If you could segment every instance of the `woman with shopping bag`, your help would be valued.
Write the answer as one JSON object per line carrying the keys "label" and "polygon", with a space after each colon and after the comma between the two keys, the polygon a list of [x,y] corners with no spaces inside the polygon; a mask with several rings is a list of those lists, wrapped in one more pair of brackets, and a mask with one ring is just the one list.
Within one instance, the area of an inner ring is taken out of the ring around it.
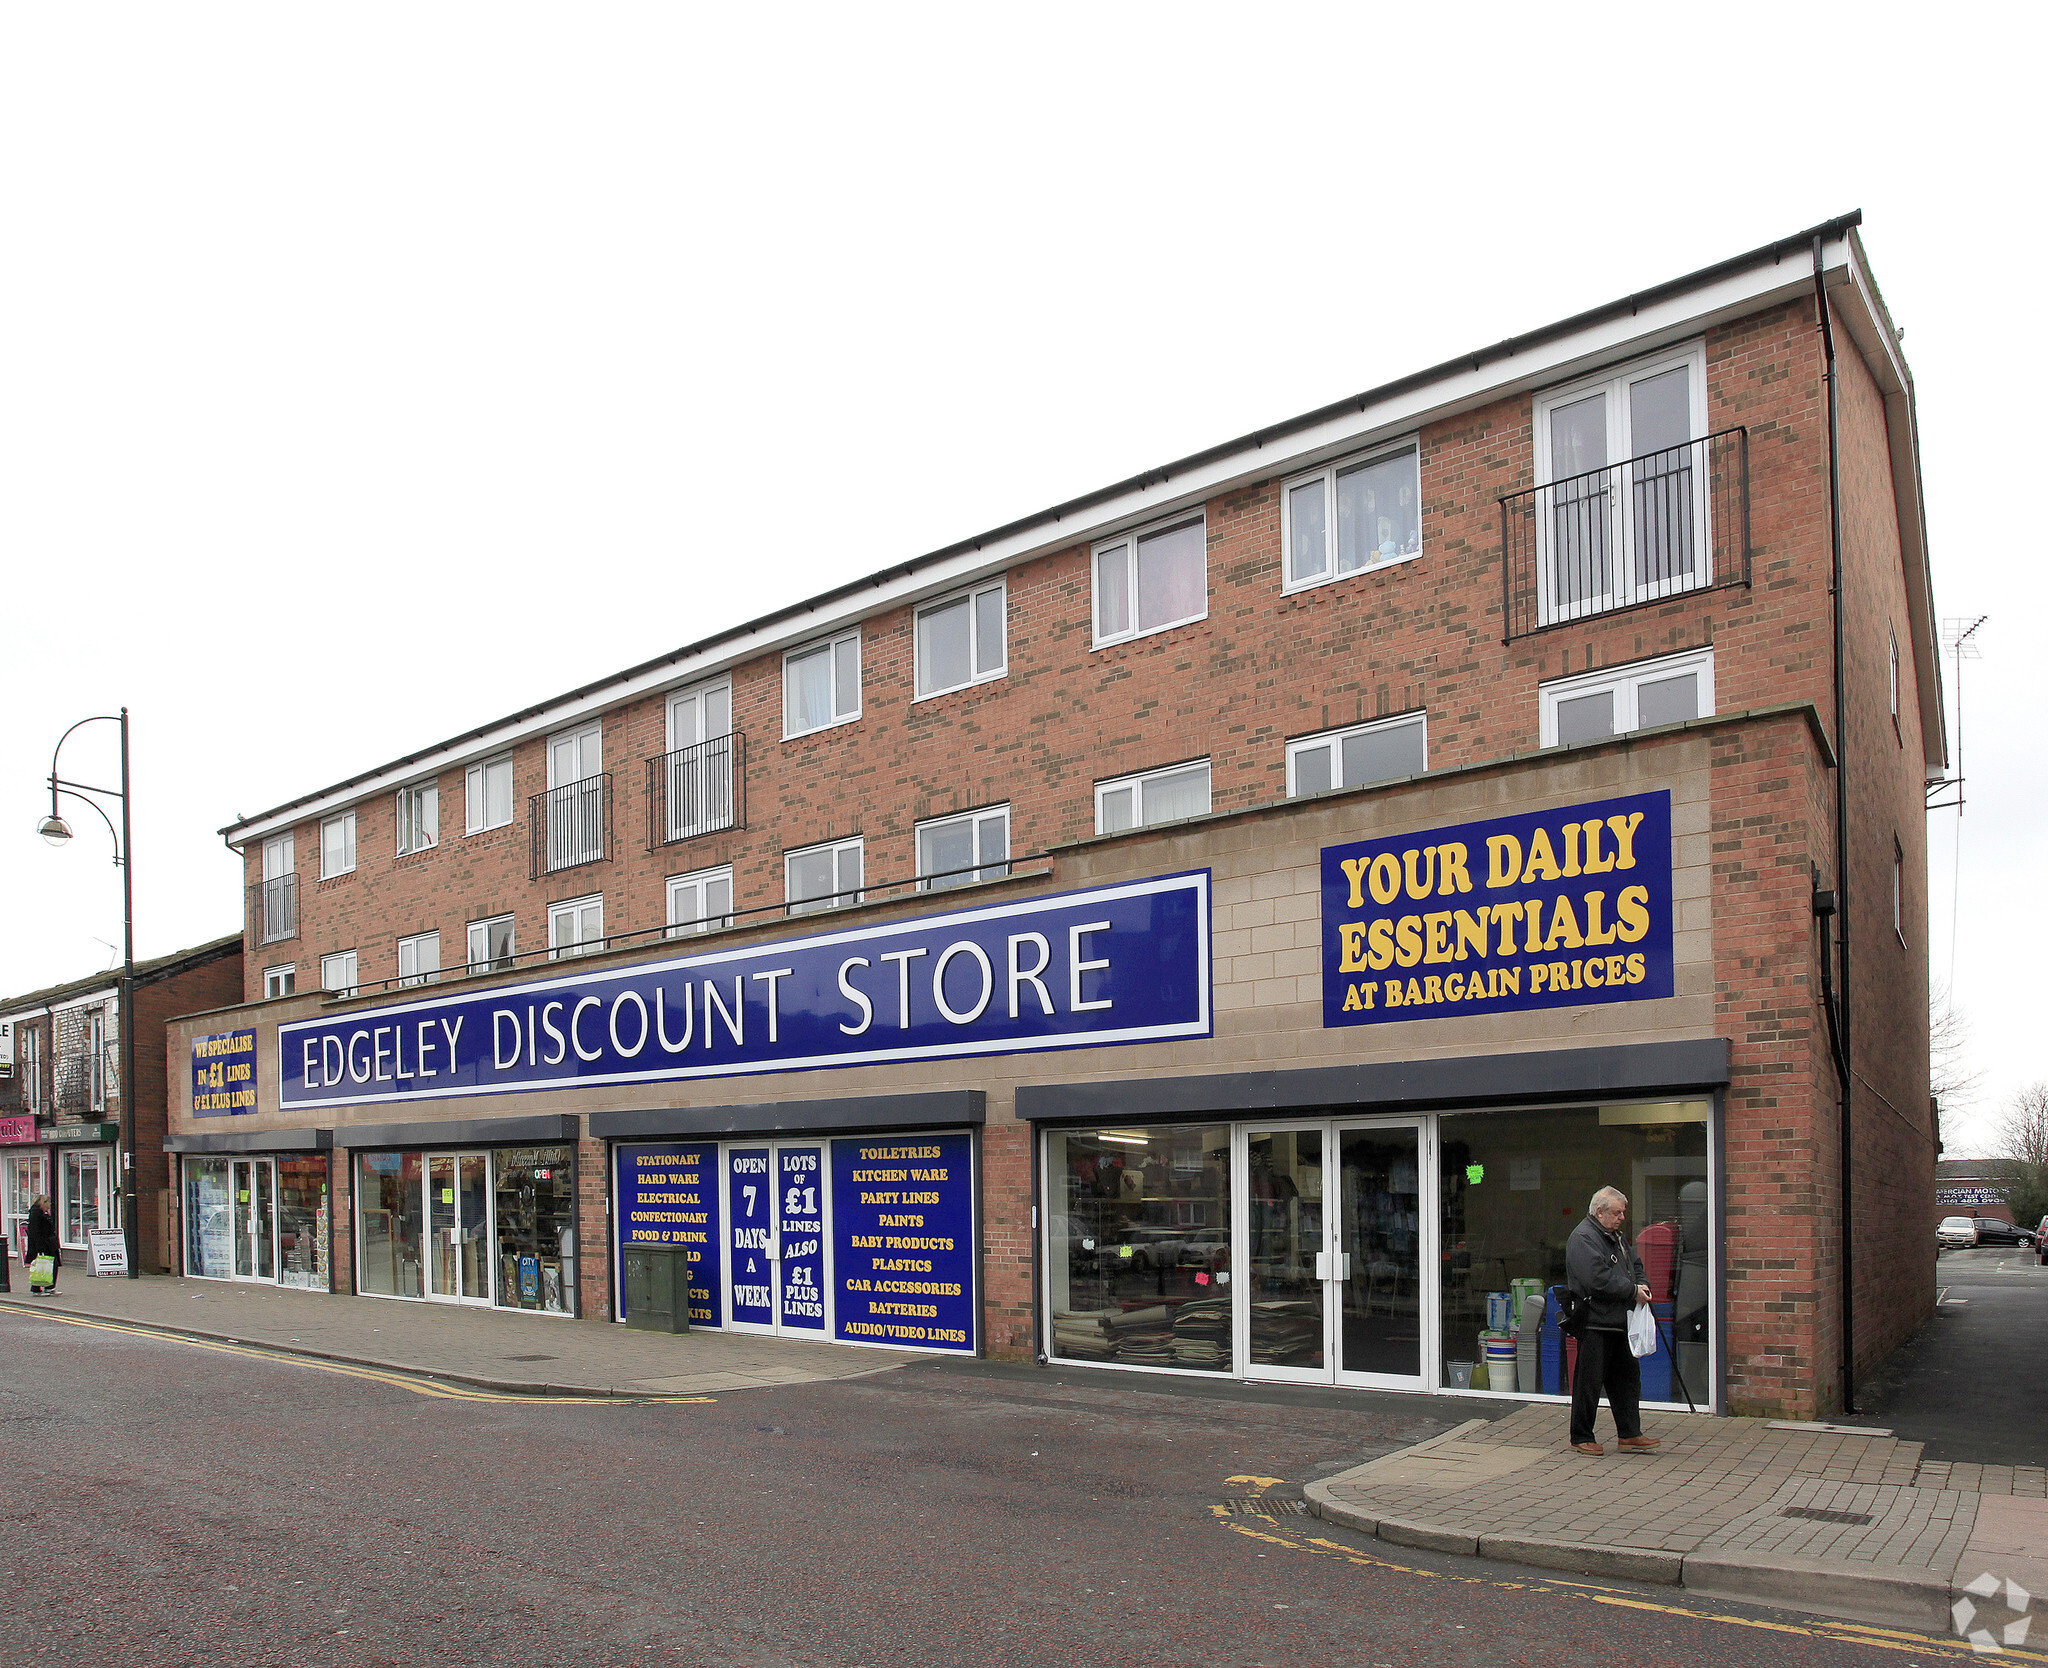
{"label": "woman with shopping bag", "polygon": [[[46,1290],[53,1296],[56,1290],[56,1272],[61,1260],[60,1244],[49,1197],[44,1193],[33,1200],[27,1222],[24,1262],[29,1272],[30,1295],[40,1295]],[[47,1278],[44,1272],[43,1259],[47,1259]]]}
{"label": "woman with shopping bag", "polygon": [[1604,1449],[1595,1439],[1595,1422],[1603,1389],[1615,1420],[1618,1449],[1655,1449],[1660,1439],[1642,1436],[1640,1416],[1641,1373],[1630,1335],[1632,1313],[1649,1316],[1650,1289],[1642,1260],[1621,1232],[1627,1214],[1628,1198],[1613,1187],[1603,1187],[1591,1198],[1588,1215],[1568,1238],[1566,1262],[1569,1288],[1579,1299],[1576,1366],[1573,1372],[1570,1445],[1581,1454],[1600,1455]]}

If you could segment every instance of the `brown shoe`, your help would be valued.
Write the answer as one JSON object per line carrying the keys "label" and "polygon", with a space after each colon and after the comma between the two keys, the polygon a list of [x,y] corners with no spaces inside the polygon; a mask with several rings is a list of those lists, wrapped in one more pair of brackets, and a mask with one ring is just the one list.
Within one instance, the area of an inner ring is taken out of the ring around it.
{"label": "brown shoe", "polygon": [[1573,1450],[1578,1453],[1593,1456],[1600,1456],[1604,1454],[1604,1449],[1600,1443],[1596,1441],[1573,1444]]}
{"label": "brown shoe", "polygon": [[1643,1436],[1619,1438],[1616,1445],[1619,1449],[1645,1450],[1659,1447],[1661,1439]]}

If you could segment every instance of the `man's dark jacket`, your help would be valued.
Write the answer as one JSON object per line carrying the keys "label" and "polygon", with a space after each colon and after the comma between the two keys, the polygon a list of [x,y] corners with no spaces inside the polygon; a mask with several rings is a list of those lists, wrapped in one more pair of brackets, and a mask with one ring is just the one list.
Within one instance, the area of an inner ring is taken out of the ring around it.
{"label": "man's dark jacket", "polygon": [[1620,1332],[1626,1329],[1628,1316],[1635,1304],[1635,1287],[1648,1284],[1644,1266],[1636,1252],[1617,1234],[1609,1232],[1589,1215],[1571,1232],[1567,1248],[1567,1274],[1570,1285],[1590,1299],[1588,1329]]}

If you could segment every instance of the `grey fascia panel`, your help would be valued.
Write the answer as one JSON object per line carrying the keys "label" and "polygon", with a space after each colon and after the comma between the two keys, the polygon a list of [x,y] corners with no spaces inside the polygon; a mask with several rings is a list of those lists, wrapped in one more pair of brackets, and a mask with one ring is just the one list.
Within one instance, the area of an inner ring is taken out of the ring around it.
{"label": "grey fascia panel", "polygon": [[896,1127],[929,1127],[984,1124],[986,1097],[982,1090],[952,1090],[905,1094],[795,1100],[765,1103],[598,1112],[589,1115],[592,1138],[623,1139],[714,1136]]}
{"label": "grey fascia panel", "polygon": [[1195,1114],[1233,1116],[1246,1112],[1329,1106],[1368,1107],[1377,1111],[1495,1102],[1588,1099],[1661,1091],[1714,1089],[1729,1082],[1731,1047],[1727,1038],[1455,1057],[1344,1066],[1018,1087],[1015,1114],[1022,1120],[1128,1120]]}
{"label": "grey fascia panel", "polygon": [[263,1153],[311,1152],[330,1150],[333,1144],[333,1130],[325,1128],[302,1128],[298,1129],[198,1133],[168,1137],[164,1144],[164,1152],[179,1154]]}
{"label": "grey fascia panel", "polygon": [[569,1113],[412,1123],[342,1127],[336,1130],[336,1144],[352,1149],[413,1148],[444,1148],[481,1145],[574,1141],[579,1137],[579,1115]]}

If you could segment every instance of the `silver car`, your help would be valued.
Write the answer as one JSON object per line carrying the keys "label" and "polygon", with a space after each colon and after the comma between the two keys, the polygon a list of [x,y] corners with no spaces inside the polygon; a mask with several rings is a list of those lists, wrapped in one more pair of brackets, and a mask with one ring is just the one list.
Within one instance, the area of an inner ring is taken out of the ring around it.
{"label": "silver car", "polygon": [[1950,1216],[1941,1221],[1937,1230],[1938,1245],[1942,1248],[1974,1248],[1978,1240],[1975,1219],[1963,1216]]}

